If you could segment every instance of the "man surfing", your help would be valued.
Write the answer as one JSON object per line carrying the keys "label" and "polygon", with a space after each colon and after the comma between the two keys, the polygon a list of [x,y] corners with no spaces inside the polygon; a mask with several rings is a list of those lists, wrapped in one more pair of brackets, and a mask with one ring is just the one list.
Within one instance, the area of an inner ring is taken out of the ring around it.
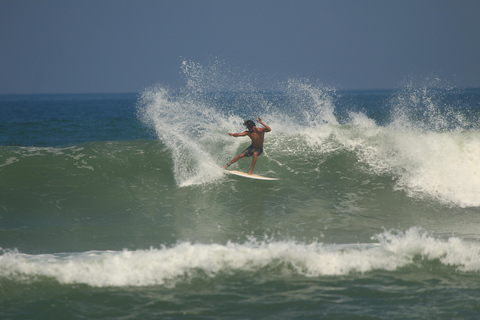
{"label": "man surfing", "polygon": [[257,117],[258,121],[264,128],[257,128],[254,121],[250,120],[246,120],[244,123],[248,130],[241,133],[229,133],[230,136],[235,137],[239,137],[248,136],[252,141],[251,145],[247,148],[239,155],[234,158],[222,168],[227,169],[230,165],[245,157],[249,157],[253,156],[252,160],[252,164],[250,170],[247,174],[252,175],[253,169],[256,163],[257,159],[263,152],[264,133],[271,131],[271,128],[262,121],[261,118]]}

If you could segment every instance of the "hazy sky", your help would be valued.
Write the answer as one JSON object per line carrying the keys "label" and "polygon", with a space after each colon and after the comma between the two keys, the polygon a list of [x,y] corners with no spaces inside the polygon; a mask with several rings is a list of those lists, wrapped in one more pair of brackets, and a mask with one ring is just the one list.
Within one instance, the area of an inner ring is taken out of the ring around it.
{"label": "hazy sky", "polygon": [[35,93],[138,92],[156,83],[173,86],[179,83],[181,61],[186,60],[205,65],[217,57],[228,65],[270,79],[306,78],[340,89],[396,88],[407,77],[422,77],[437,76],[453,85],[461,87],[480,87],[480,0],[411,0],[350,0],[315,1],[299,0],[254,0],[250,1],[222,0],[134,0],[130,1],[114,0],[0,0],[0,93]]}

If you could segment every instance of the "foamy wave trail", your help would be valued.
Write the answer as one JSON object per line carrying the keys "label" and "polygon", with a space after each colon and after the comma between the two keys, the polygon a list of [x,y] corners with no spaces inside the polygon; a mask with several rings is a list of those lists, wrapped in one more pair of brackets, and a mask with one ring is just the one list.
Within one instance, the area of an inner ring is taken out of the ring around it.
{"label": "foamy wave trail", "polygon": [[331,134],[334,138],[324,142],[313,134],[309,134],[310,144],[318,143],[318,148],[324,151],[348,150],[354,153],[359,162],[367,165],[363,168],[376,176],[389,175],[394,179],[397,190],[403,190],[409,197],[434,199],[443,203],[463,207],[471,207],[480,206],[480,131],[427,131],[415,128],[400,127],[396,124],[383,127],[378,126],[371,120],[359,114],[351,123],[348,128],[344,126],[332,129]]}
{"label": "foamy wave trail", "polygon": [[415,86],[409,83],[404,90],[397,93],[388,101],[391,119],[388,124],[381,126],[363,113],[350,113],[346,122],[338,125],[333,119],[323,124],[317,121],[315,126],[311,125],[305,126],[299,134],[301,138],[297,140],[298,153],[329,155],[343,150],[354,154],[361,166],[357,166],[358,170],[365,170],[376,176],[389,175],[395,182],[395,189],[404,191],[410,197],[435,200],[444,204],[462,207],[480,207],[480,133],[477,116],[472,114],[472,108],[476,110],[468,101],[456,100],[452,97],[455,93],[442,88]]}
{"label": "foamy wave trail", "polygon": [[441,240],[420,231],[416,227],[404,232],[388,231],[373,237],[379,241],[370,244],[330,245],[315,242],[307,244],[290,241],[278,242],[257,242],[217,244],[194,244],[186,242],[167,248],[131,251],[93,251],[81,253],[29,255],[13,251],[3,251],[0,257],[0,273],[1,277],[19,281],[40,281],[45,277],[54,279],[62,284],[84,284],[95,287],[118,286],[143,286],[156,285],[175,286],[178,282],[190,281],[196,278],[205,279],[214,278],[221,275],[232,275],[247,272],[252,274],[292,276],[297,275],[308,277],[341,276],[382,270],[393,272],[398,269],[411,266],[427,270],[431,267],[422,263],[427,262],[438,262],[442,267],[454,268],[459,272],[478,272],[480,268],[480,244],[469,242],[453,237],[446,240]]}
{"label": "foamy wave trail", "polygon": [[396,130],[390,134],[390,138],[395,147],[392,151],[396,158],[385,157],[385,163],[394,171],[399,172],[397,186],[407,192],[410,196],[425,195],[437,199],[444,203],[450,203],[463,207],[480,206],[480,171],[480,134],[476,132],[421,132],[413,130],[404,131]]}
{"label": "foamy wave trail", "polygon": [[398,187],[404,190],[410,195],[425,195],[444,202],[462,207],[480,206],[480,138],[480,132],[478,122],[478,115],[473,115],[472,110],[476,110],[475,106],[470,104],[468,100],[455,100],[456,93],[454,88],[449,88],[439,83],[441,79],[436,78],[430,82],[419,84],[415,82],[410,82],[391,99],[392,121],[386,128],[387,141],[394,147],[388,149],[391,156],[378,158],[384,159],[387,166],[399,173]]}

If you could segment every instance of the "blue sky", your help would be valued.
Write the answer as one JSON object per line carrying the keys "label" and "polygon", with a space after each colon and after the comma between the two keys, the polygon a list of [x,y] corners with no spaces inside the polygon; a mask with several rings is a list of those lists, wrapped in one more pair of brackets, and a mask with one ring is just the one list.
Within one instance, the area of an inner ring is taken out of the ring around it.
{"label": "blue sky", "polygon": [[181,84],[181,62],[186,59],[205,66],[217,58],[232,67],[265,79],[265,83],[286,80],[290,78],[306,78],[339,89],[376,89],[397,87],[408,77],[438,77],[456,87],[480,87],[480,0],[456,0],[452,1],[432,0],[400,1],[390,0],[337,0],[331,1],[287,0],[222,0],[131,0],[60,0],[0,0],[0,93],[53,93],[138,92],[153,84],[159,83],[174,87]]}

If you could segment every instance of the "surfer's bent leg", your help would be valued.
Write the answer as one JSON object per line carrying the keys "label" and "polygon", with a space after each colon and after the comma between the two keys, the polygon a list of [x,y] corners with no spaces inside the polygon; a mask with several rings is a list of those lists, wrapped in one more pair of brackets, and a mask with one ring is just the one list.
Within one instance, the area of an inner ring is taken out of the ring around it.
{"label": "surfer's bent leg", "polygon": [[239,155],[234,158],[223,167],[223,169],[226,169],[231,165],[244,157],[245,156],[243,153]]}

